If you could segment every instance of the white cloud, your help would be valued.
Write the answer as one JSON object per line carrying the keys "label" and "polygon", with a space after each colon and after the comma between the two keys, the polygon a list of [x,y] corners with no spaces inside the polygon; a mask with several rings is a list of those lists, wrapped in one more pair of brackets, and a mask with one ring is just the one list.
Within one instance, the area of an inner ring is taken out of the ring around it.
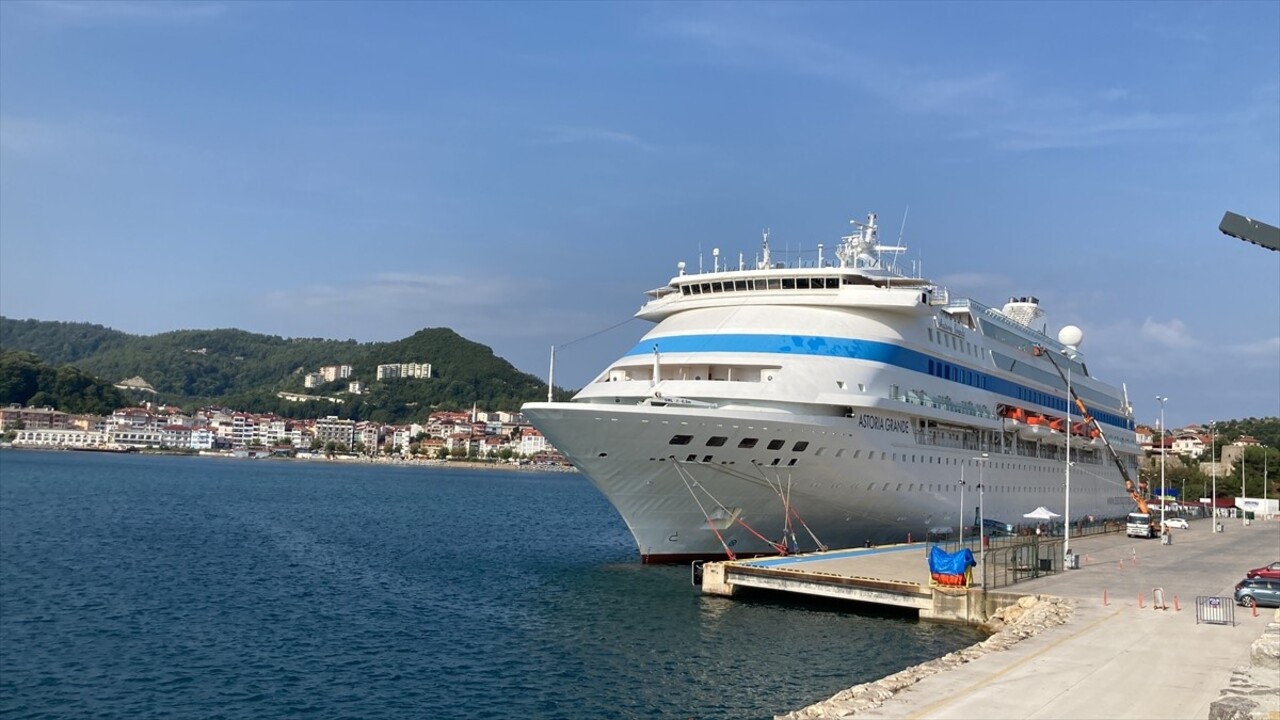
{"label": "white cloud", "polygon": [[541,141],[545,144],[609,143],[628,145],[645,150],[655,149],[635,135],[629,133],[601,128],[569,126],[553,126],[545,129],[546,138]]}
{"label": "white cloud", "polygon": [[1179,349],[1192,347],[1195,343],[1186,326],[1181,320],[1173,319],[1165,323],[1158,322],[1149,317],[1144,320],[1138,332],[1140,339],[1151,342],[1168,349]]}
{"label": "white cloud", "polygon": [[1247,359],[1259,360],[1265,362],[1269,361],[1274,364],[1280,363],[1280,337],[1270,337],[1251,342],[1229,345],[1224,347],[1224,352],[1229,355]]}
{"label": "white cloud", "polygon": [[[734,5],[735,12],[722,13],[711,19],[677,19],[660,26],[658,32],[703,46],[719,60],[750,66],[765,65],[797,74],[827,77],[873,95],[905,112],[946,117],[957,121],[957,136],[985,140],[1003,150],[1020,151],[1101,146],[1159,137],[1180,136],[1191,130],[1199,132],[1231,122],[1220,114],[1140,112],[1126,108],[1127,90],[1111,87],[1070,94],[1046,88],[1020,77],[1016,68],[998,67],[967,69],[956,64],[943,67],[919,66],[860,54],[853,48],[833,45],[810,34],[787,30],[785,18],[769,12],[763,19]],[[1105,99],[1109,109],[1100,110],[1097,98]]]}

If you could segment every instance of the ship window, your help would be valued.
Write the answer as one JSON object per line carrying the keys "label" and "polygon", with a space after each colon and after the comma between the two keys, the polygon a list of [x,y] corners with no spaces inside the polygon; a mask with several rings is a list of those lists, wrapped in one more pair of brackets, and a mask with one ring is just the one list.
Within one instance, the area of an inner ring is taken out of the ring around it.
{"label": "ship window", "polygon": [[759,439],[753,438],[745,438],[739,442],[738,447],[746,449],[753,448],[757,443]]}
{"label": "ship window", "polygon": [[699,286],[695,284],[688,286],[685,288],[692,294],[700,294],[701,291]]}
{"label": "ship window", "polygon": [[677,434],[673,436],[669,443],[672,445],[686,445],[690,443],[692,439],[692,435]]}
{"label": "ship window", "polygon": [[703,458],[702,462],[707,463],[711,462],[713,456],[711,455],[705,455]]}
{"label": "ship window", "polygon": [[792,449],[793,452],[802,452],[806,450],[809,444],[809,441],[799,441],[795,443]]}
{"label": "ship window", "polygon": [[757,279],[753,281],[755,291],[756,290],[766,290],[768,285],[767,279]]}
{"label": "ship window", "polygon": [[710,447],[719,447],[724,445],[728,438],[724,436],[713,436],[707,440],[706,445]]}
{"label": "ship window", "polygon": [[716,282],[712,284],[712,288],[713,292],[723,292],[724,288],[721,282]]}
{"label": "ship window", "polygon": [[780,458],[774,458],[771,463],[772,466],[777,466],[780,462]]}
{"label": "ship window", "polygon": [[696,462],[696,458],[697,458],[696,454],[691,454],[686,457],[686,462]]}
{"label": "ship window", "polygon": [[782,289],[786,290],[790,290],[795,289],[796,282],[794,278],[782,278],[781,283]]}
{"label": "ship window", "polygon": [[783,440],[779,439],[775,439],[770,441],[767,446],[767,450],[778,450],[782,448],[785,444]]}
{"label": "ship window", "polygon": [[809,278],[798,278],[796,281],[797,289],[810,289],[810,283]]}
{"label": "ship window", "polygon": [[701,283],[702,292],[705,294],[711,293],[711,287],[710,283]]}
{"label": "ship window", "polygon": [[776,278],[769,278],[768,281],[768,289],[772,290],[776,290],[781,288],[780,280]]}
{"label": "ship window", "polygon": [[685,285],[680,287],[682,288],[681,289],[682,295],[687,296],[691,294],[689,286]]}
{"label": "ship window", "polygon": [[839,278],[826,278],[825,284],[827,289],[839,289]]}
{"label": "ship window", "polygon": [[734,284],[734,289],[737,291],[744,291],[748,289],[748,285],[747,281],[743,280],[737,280]]}
{"label": "ship window", "polygon": [[793,458],[788,462],[788,467],[796,465],[797,459]]}

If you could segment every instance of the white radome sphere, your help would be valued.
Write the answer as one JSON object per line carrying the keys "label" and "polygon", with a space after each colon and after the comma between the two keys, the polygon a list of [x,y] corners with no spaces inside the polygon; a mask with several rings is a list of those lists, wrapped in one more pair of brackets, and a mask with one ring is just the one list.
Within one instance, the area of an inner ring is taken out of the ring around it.
{"label": "white radome sphere", "polygon": [[1062,328],[1058,334],[1058,341],[1064,345],[1073,348],[1078,348],[1083,339],[1083,332],[1079,327],[1072,325],[1067,325]]}

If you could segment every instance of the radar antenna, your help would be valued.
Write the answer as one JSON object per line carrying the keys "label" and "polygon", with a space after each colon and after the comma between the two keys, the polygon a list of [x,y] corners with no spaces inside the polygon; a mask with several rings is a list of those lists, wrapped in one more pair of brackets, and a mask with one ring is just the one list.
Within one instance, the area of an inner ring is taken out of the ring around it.
{"label": "radar antenna", "polygon": [[762,230],[763,241],[762,259],[759,264],[757,269],[765,269],[771,266],[771,255],[768,242],[769,236],[769,229]]}

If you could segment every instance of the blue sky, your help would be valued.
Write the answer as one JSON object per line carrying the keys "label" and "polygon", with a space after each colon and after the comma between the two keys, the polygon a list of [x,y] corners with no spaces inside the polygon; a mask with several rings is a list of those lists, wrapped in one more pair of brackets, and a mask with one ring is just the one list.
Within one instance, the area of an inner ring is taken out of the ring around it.
{"label": "blue sky", "polygon": [[[685,261],[696,268],[699,252],[754,256],[764,227],[776,252],[831,247],[853,219],[875,210],[892,239],[906,214],[907,257],[951,291],[998,307],[1009,295],[1038,295],[1053,327],[1078,324],[1093,374],[1129,388],[1140,422],[1154,423],[1164,394],[1168,424],[1280,414],[1280,255],[1227,237],[1215,229],[1226,209],[1280,224],[1280,3],[482,3],[16,2],[0,2],[0,312],[9,317],[94,322],[135,333],[227,327],[291,336],[394,340],[424,327],[448,326],[544,378],[549,349],[622,322]],[[637,319],[559,352],[557,383],[580,387],[648,329]]]}

